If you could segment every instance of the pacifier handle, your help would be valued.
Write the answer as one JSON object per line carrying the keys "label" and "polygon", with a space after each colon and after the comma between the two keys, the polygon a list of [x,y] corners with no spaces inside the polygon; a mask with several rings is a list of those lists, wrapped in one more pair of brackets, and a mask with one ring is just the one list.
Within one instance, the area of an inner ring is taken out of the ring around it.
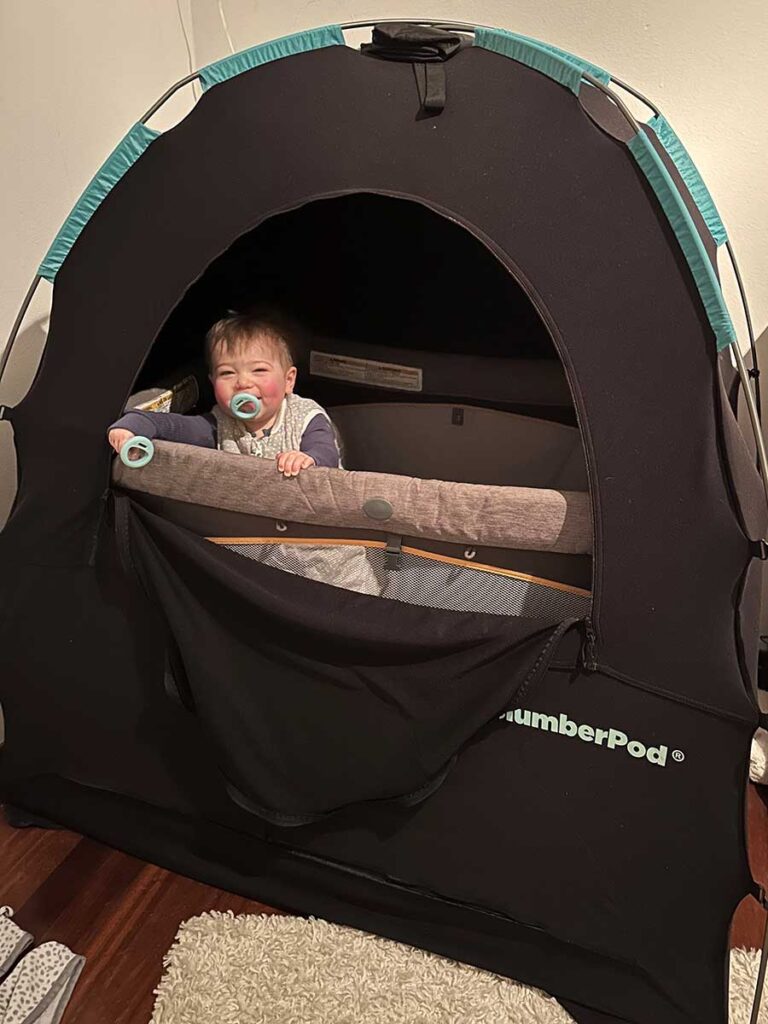
{"label": "pacifier handle", "polygon": [[[120,458],[124,465],[130,468],[141,468],[151,461],[154,455],[154,446],[152,440],[143,436],[138,435],[131,438],[123,444],[120,450]],[[130,458],[130,451],[137,450],[143,453],[138,458],[134,459]]]}
{"label": "pacifier handle", "polygon": [[[259,398],[246,392],[239,392],[233,396],[230,402],[230,409],[235,417],[247,420],[258,416],[261,410],[261,402]],[[243,411],[243,407],[251,403],[254,407],[254,411],[248,412]]]}

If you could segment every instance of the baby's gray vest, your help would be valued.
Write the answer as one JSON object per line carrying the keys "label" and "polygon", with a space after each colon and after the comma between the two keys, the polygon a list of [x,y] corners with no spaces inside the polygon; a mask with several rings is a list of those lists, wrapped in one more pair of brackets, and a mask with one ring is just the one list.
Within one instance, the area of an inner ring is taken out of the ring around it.
{"label": "baby's gray vest", "polygon": [[264,458],[273,459],[282,451],[300,450],[301,437],[310,422],[317,414],[329,419],[327,414],[320,405],[311,399],[301,397],[295,394],[290,394],[284,399],[276,421],[268,436],[257,439],[245,426],[245,422],[223,412],[218,406],[214,406],[213,411],[217,426],[217,448],[231,453],[251,455]]}

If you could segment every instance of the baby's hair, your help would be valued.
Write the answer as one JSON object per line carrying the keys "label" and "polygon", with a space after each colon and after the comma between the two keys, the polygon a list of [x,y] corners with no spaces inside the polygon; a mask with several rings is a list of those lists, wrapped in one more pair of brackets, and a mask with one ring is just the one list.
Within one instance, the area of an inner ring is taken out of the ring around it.
{"label": "baby's hair", "polygon": [[225,354],[233,353],[256,337],[263,338],[269,345],[278,358],[284,370],[288,370],[294,363],[290,344],[295,341],[297,334],[297,327],[287,316],[273,309],[259,309],[241,313],[233,313],[215,322],[207,331],[205,343],[205,355],[208,368],[212,369],[214,350],[220,347]]}

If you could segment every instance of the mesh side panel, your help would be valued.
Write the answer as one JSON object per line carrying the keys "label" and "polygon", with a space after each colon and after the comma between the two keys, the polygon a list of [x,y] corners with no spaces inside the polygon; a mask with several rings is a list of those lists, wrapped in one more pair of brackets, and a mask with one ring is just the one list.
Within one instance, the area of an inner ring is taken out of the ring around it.
{"label": "mesh side panel", "polygon": [[268,544],[222,544],[234,552],[278,569],[349,590],[431,608],[526,617],[580,617],[588,613],[591,600],[589,595],[562,590],[553,585],[440,561],[407,553],[400,554],[398,569],[387,568],[387,557],[382,549],[355,545]]}

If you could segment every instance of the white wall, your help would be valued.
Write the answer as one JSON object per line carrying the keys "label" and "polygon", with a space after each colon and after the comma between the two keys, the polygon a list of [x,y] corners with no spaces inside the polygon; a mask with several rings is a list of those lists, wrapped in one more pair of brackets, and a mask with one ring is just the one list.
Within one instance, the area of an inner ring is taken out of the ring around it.
{"label": "white wall", "polygon": [[[0,283],[0,348],[1,352],[23,298],[51,241],[89,180],[123,135],[171,83],[188,73],[188,57],[174,0],[0,0]],[[8,372],[0,388],[0,403],[14,404],[26,391],[44,341],[52,286],[42,281],[15,347]],[[15,468],[8,424],[0,422],[0,524],[15,488]],[[152,121],[158,129],[173,123],[192,106],[189,87],[164,109],[164,120]],[[189,25],[192,19],[188,0],[180,0]]]}
{"label": "white wall", "polygon": [[4,157],[0,164],[0,219],[2,226],[2,271],[0,275],[0,333],[5,337],[29,283],[56,232],[87,183],[114,146],[167,86],[187,72],[187,56],[174,0],[27,0],[5,0],[0,6],[0,147]]}
{"label": "white wall", "polygon": [[[760,0],[581,0],[514,0],[387,0],[283,0],[278,4],[248,0],[222,0],[230,32],[237,50],[286,33],[322,24],[380,17],[434,17],[505,27],[555,43],[605,67],[655,100],[682,138],[711,189],[730,234],[745,279],[757,334],[768,325],[768,120],[764,110],[768,88],[768,4]],[[5,0],[0,3],[0,160],[0,345],[2,349],[25,291],[57,230],[81,192],[108,153],[165,88],[188,72],[188,58],[175,0]],[[26,389],[43,339],[50,286],[44,281],[15,348],[9,375],[0,388],[0,402],[14,403]],[[178,0],[192,39],[194,65],[199,66],[229,53],[216,0]],[[0,423],[0,523],[15,472],[9,458],[9,427]],[[154,127],[171,125],[190,107],[190,87],[167,105]],[[739,327],[737,293],[726,277],[726,295]]]}

